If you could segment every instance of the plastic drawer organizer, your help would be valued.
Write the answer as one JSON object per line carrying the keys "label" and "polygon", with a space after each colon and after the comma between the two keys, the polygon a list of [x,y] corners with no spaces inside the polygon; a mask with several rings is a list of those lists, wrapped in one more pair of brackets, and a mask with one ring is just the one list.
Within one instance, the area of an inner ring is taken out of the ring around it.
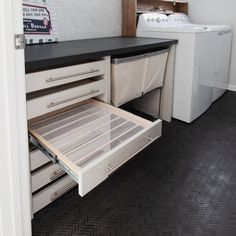
{"label": "plastic drawer organizer", "polygon": [[88,99],[84,101],[52,112],[29,121],[29,131],[30,141],[42,151],[53,163],[57,163],[79,186],[79,193],[82,197],[105,180],[111,174],[145,147],[161,136],[161,120],[151,122],[122,110],[109,105],[94,99]]}

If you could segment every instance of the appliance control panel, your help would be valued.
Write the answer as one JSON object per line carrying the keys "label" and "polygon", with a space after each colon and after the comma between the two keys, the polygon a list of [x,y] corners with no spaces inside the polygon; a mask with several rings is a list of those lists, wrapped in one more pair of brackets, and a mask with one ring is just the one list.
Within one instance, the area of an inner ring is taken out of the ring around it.
{"label": "appliance control panel", "polygon": [[169,14],[168,18],[172,24],[189,24],[191,23],[189,18],[186,14],[182,13],[174,13],[170,15]]}
{"label": "appliance control panel", "polygon": [[170,20],[167,16],[167,15],[159,13],[144,13],[146,14],[142,14],[139,19],[140,23],[144,24],[148,24],[149,26],[153,26],[153,27],[157,26],[161,26],[164,25],[162,26],[168,25],[172,22]]}
{"label": "appliance control panel", "polygon": [[186,14],[180,13],[174,13],[168,16],[167,15],[162,13],[151,12],[149,13],[145,13],[139,16],[138,30],[139,29],[149,29],[157,27],[169,27],[186,25],[190,24],[190,20],[188,16]]}

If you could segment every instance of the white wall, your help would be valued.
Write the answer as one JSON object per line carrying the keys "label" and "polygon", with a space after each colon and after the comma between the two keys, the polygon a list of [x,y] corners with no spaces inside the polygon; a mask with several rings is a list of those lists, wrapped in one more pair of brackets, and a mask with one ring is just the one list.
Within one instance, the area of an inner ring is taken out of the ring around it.
{"label": "white wall", "polygon": [[89,38],[99,37],[120,36],[121,34],[121,0],[52,0],[56,8],[57,22],[57,26],[59,34],[59,40],[69,40]]}
{"label": "white wall", "polygon": [[[189,2],[189,14],[192,20],[193,21],[197,23],[201,23],[224,24],[228,24],[232,26],[233,28],[233,32],[236,32],[236,15],[235,11],[236,7],[236,0],[228,0],[224,1],[220,0],[188,0]],[[232,57],[230,73],[230,81],[229,81],[231,89],[236,89],[236,37],[233,38]]]}

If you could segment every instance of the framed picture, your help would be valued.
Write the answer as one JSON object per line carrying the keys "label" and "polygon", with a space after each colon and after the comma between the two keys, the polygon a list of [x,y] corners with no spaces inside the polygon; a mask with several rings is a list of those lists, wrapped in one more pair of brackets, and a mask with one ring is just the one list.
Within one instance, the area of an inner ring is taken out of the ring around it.
{"label": "framed picture", "polygon": [[52,0],[24,0],[23,3],[23,18],[24,32],[26,40],[26,44],[36,44],[56,42],[58,41],[58,35],[56,26],[55,11],[54,7],[52,4]]}

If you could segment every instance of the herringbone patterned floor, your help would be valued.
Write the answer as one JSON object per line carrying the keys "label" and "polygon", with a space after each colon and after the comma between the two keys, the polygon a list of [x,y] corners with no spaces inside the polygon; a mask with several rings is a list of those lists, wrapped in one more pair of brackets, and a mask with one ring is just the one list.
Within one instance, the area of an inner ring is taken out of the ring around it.
{"label": "herringbone patterned floor", "polygon": [[173,236],[177,235],[182,236],[236,236],[236,93],[229,92],[214,104],[206,114],[192,124],[188,125],[178,121],[174,121],[170,124],[165,124],[162,139],[156,142],[123,167],[109,179],[93,191],[83,198],[78,196],[76,188],[34,216],[33,224],[33,235],[40,235],[45,236],[50,235],[59,236],[82,235],[91,235],[146,236]]}

